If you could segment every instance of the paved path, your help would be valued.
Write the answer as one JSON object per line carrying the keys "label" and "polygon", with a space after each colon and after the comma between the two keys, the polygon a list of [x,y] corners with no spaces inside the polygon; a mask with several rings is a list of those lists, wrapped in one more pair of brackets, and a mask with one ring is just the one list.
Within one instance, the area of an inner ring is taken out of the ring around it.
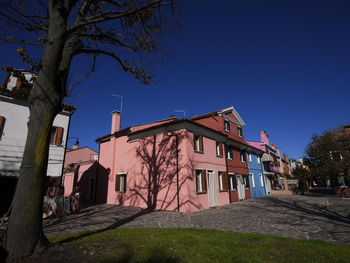
{"label": "paved path", "polygon": [[121,227],[180,227],[209,228],[228,231],[258,233],[307,239],[317,239],[350,244],[350,199],[344,199],[332,197],[292,196],[273,195],[266,197],[254,199],[197,212],[185,213],[180,213],[172,211],[156,211],[144,214],[140,208],[130,207],[120,207],[108,205],[101,205],[88,208],[84,210],[79,214],[49,221],[45,221],[45,232],[49,236],[92,230]]}

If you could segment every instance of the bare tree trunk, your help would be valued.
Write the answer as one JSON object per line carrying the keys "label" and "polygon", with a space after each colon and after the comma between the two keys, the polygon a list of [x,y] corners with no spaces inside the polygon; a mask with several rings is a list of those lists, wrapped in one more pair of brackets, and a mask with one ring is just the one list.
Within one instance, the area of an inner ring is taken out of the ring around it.
{"label": "bare tree trunk", "polygon": [[30,110],[30,118],[28,124],[28,134],[20,172],[20,175],[16,191],[7,234],[6,245],[9,255],[9,262],[16,262],[24,256],[31,255],[35,249],[43,245],[46,239],[43,233],[42,224],[42,207],[47,166],[49,145],[52,123],[55,116],[55,111],[53,107],[46,107],[45,103],[39,102],[38,105],[33,105]]}

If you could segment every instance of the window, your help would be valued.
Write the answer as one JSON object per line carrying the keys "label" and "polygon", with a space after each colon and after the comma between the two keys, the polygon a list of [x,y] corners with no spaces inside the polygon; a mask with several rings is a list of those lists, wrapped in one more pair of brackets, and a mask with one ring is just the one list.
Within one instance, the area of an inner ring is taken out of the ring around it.
{"label": "window", "polygon": [[255,183],[254,174],[252,173],[248,174],[250,175],[252,184],[252,188],[255,188]]}
{"label": "window", "polygon": [[260,156],[257,156],[257,163],[260,164],[261,162]]}
{"label": "window", "polygon": [[222,171],[220,171],[218,172],[219,186],[219,191],[227,191],[228,189],[228,180],[227,173]]}
{"label": "window", "polygon": [[246,156],[245,152],[241,151],[240,154],[240,158],[241,162],[246,162]]}
{"label": "window", "polygon": [[223,157],[223,144],[220,142],[216,142],[216,155],[219,157]]}
{"label": "window", "polygon": [[252,162],[252,154],[250,153],[248,153],[248,158],[249,162]]}
{"label": "window", "polygon": [[1,140],[3,133],[6,120],[7,119],[3,116],[0,116],[0,140]]}
{"label": "window", "polygon": [[64,131],[63,127],[59,127],[53,126],[51,132],[50,144],[53,145],[62,145],[63,131]]}
{"label": "window", "polygon": [[224,127],[225,131],[230,132],[230,121],[225,119],[224,120]]}
{"label": "window", "polygon": [[264,182],[262,174],[259,174],[260,181],[260,185],[263,186],[264,186]]}
{"label": "window", "polygon": [[244,180],[245,188],[248,189],[250,188],[249,176],[247,175],[242,175]]}
{"label": "window", "polygon": [[227,159],[228,159],[232,160],[233,158],[233,151],[232,146],[228,146],[226,147],[227,151]]}
{"label": "window", "polygon": [[199,135],[194,135],[194,150],[195,152],[199,152],[203,153],[203,136]]}
{"label": "window", "polygon": [[117,192],[126,192],[126,174],[124,173],[119,173],[116,175],[115,190]]}
{"label": "window", "polygon": [[234,174],[229,174],[229,187],[230,191],[236,190],[237,186],[236,188],[237,181],[236,180],[236,175]]}
{"label": "window", "polygon": [[205,170],[196,169],[195,171],[196,181],[196,193],[206,193],[207,185],[206,177],[206,173]]}
{"label": "window", "polygon": [[238,131],[238,136],[243,137],[243,132],[242,127],[237,127]]}

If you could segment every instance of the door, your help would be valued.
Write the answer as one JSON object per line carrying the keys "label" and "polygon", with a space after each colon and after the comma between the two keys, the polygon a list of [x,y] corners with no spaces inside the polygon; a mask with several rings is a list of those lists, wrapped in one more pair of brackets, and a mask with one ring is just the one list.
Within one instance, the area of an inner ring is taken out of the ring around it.
{"label": "door", "polygon": [[242,175],[237,175],[237,183],[238,199],[240,200],[244,200],[245,198],[245,185],[244,180]]}
{"label": "door", "polygon": [[213,170],[209,170],[207,171],[208,177],[208,191],[209,207],[212,207],[217,206],[217,196],[216,185],[215,174]]}

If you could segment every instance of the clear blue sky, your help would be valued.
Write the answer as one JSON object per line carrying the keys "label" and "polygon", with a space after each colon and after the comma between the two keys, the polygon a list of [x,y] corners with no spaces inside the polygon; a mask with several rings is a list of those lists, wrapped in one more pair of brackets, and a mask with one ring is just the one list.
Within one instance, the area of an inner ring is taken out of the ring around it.
{"label": "clear blue sky", "polygon": [[[149,86],[142,86],[129,74],[121,71],[115,62],[107,58],[99,58],[96,72],[91,78],[80,85],[66,101],[78,107],[72,119],[70,136],[78,136],[82,146],[88,145],[97,150],[96,138],[110,132],[111,110],[119,109],[120,99],[111,96],[112,93],[124,95],[122,122],[123,127],[165,118],[174,113],[174,110],[185,110],[189,116],[208,112],[233,105],[247,124],[244,130],[246,139],[258,140],[258,130],[263,129],[269,133],[271,142],[281,147],[289,156],[297,158],[303,155],[306,144],[310,141],[311,135],[342,124],[350,123],[350,88],[350,1],[294,0],[266,0],[204,1],[181,1],[184,13],[177,18],[182,22],[184,28],[173,30],[164,36],[163,48],[171,55],[154,58],[157,63],[153,68],[155,74],[154,83]],[[23,68],[14,50],[6,46],[1,46],[2,65],[10,65]],[[84,57],[75,61],[73,72],[82,77],[88,61]]]}

